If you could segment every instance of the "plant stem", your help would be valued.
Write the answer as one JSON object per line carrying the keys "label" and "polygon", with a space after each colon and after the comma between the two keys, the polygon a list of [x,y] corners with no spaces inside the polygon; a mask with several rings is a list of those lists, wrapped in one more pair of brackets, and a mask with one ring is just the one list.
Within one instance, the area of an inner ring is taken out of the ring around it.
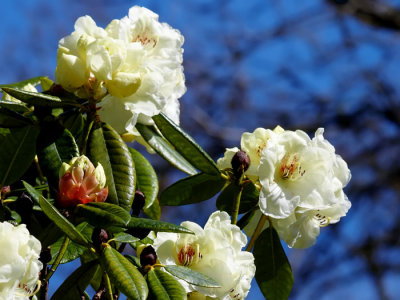
{"label": "plant stem", "polygon": [[94,123],[94,121],[93,119],[89,117],[89,113],[88,115],[88,119],[86,125],[85,123],[85,127],[84,136],[82,137],[82,141],[80,149],[80,153],[83,155],[87,154],[86,153],[86,147],[90,132]]}
{"label": "plant stem", "polygon": [[105,286],[108,298],[110,299],[108,300],[113,300],[113,296],[111,284],[109,277],[106,272],[104,272],[103,277],[103,279]]}
{"label": "plant stem", "polygon": [[44,185],[46,181],[45,180],[44,176],[39,164],[38,157],[39,156],[35,155],[34,160],[39,176],[40,180],[42,185]]}
{"label": "plant stem", "polygon": [[236,225],[237,224],[238,212],[239,214],[240,201],[243,189],[243,185],[241,184],[240,183],[240,188],[239,192],[236,197],[233,208],[232,213],[232,219],[231,223]]}
{"label": "plant stem", "polygon": [[249,252],[251,252],[251,251],[254,246],[255,242],[261,233],[262,229],[263,229],[264,225],[268,218],[266,215],[262,214],[255,230],[250,240],[250,241],[245,250]]}
{"label": "plant stem", "polygon": [[49,280],[56,270],[62,259],[66,251],[70,240],[69,237],[66,236],[62,245],[53,264],[52,265],[48,273],[43,281],[43,284],[46,284]]}

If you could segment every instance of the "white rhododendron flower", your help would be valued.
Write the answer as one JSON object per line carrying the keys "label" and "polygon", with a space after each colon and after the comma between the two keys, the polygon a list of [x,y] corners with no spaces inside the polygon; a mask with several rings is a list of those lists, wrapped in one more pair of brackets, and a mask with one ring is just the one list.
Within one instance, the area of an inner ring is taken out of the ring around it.
{"label": "white rhododendron flower", "polygon": [[188,267],[214,279],[222,287],[216,288],[208,288],[191,285],[180,279],[187,292],[197,292],[193,294],[188,294],[194,297],[201,297],[205,296],[218,299],[244,299],[248,293],[252,279],[255,273],[254,257],[251,252],[241,251],[247,242],[247,238],[238,226],[232,224],[229,216],[226,212],[218,211],[212,214],[206,224],[204,229],[195,223],[187,221],[182,223],[181,225],[193,231],[195,235],[158,232],[153,246],[161,263],[167,265],[179,265]]}
{"label": "white rhododendron flower", "polygon": [[343,201],[348,201],[344,195],[342,189],[349,182],[351,175],[347,165],[341,157],[335,154],[335,149],[323,136],[323,129],[319,128],[312,141],[307,134],[301,130],[293,131],[285,131],[271,138],[269,142],[262,152],[259,169],[259,179],[262,186],[260,193],[259,207],[265,215],[278,219],[286,218],[295,212],[297,206],[301,211],[312,210],[321,210],[333,207]]}
{"label": "white rhododendron flower", "polygon": [[6,221],[0,224],[0,299],[7,300],[25,299],[28,300],[30,295],[33,293],[37,284],[39,273],[43,266],[39,259],[41,248],[41,244],[34,236],[30,235],[24,224],[18,226],[14,226]]}
{"label": "white rhododendron flower", "polygon": [[96,23],[88,16],[80,17],[75,24],[75,32],[61,40],[59,46],[56,73],[56,82],[60,84],[66,89],[82,97],[92,97],[98,100],[103,99],[98,105],[100,118],[108,123],[128,140],[140,135],[135,128],[136,123],[153,124],[151,117],[163,112],[175,122],[179,124],[179,104],[178,99],[186,92],[182,63],[183,45],[184,39],[180,32],[171,28],[168,24],[159,22],[157,14],[143,7],[134,6],[129,11],[129,15],[119,20],[114,20],[104,29],[97,27]]}

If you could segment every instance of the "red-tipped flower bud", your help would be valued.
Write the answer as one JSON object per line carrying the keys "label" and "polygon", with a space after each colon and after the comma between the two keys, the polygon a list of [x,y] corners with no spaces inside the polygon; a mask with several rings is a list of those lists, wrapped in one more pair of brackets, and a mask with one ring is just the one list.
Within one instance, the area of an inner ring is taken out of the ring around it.
{"label": "red-tipped flower bud", "polygon": [[92,241],[95,248],[99,250],[102,248],[102,244],[107,242],[109,238],[107,231],[103,229],[99,228],[94,228],[93,232],[92,233]]}
{"label": "red-tipped flower bud", "polygon": [[235,174],[240,176],[247,170],[250,165],[250,159],[248,155],[244,151],[240,150],[233,156],[231,163],[233,171]]}
{"label": "red-tipped flower bud", "polygon": [[72,208],[79,204],[83,204],[91,202],[104,202],[108,195],[108,187],[105,187],[106,179],[103,167],[100,164],[95,168],[88,158],[83,155],[82,156],[73,158],[68,164],[64,163],[63,164],[60,170],[60,175],[58,199],[60,206],[64,208]]}
{"label": "red-tipped flower bud", "polygon": [[157,255],[153,247],[151,246],[146,246],[142,251],[140,255],[140,262],[142,266],[143,267],[144,267],[148,265],[152,265],[156,264],[157,259]]}

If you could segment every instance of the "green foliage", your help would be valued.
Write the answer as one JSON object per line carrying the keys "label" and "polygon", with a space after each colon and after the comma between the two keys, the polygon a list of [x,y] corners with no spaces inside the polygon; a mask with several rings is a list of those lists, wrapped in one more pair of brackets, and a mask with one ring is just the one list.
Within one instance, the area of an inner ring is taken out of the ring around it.
{"label": "green foliage", "polygon": [[214,161],[211,158],[193,139],[171,120],[166,116],[161,113],[153,117],[154,122],[156,123],[157,127],[163,135],[175,148],[181,155],[195,167],[201,171],[207,174],[220,174],[220,172]]}
{"label": "green foliage", "polygon": [[121,233],[116,234],[113,239],[115,242],[126,243],[135,243],[140,240],[137,238],[129,234],[121,232]]}
{"label": "green foliage", "polygon": [[21,81],[16,83],[8,84],[0,84],[0,88],[2,89],[5,87],[11,88],[20,89],[24,88],[26,85],[31,84],[34,86],[41,84],[44,91],[49,89],[51,85],[53,82],[48,77],[44,76],[40,76],[36,77]]}
{"label": "green foliage", "polygon": [[111,281],[117,288],[119,290],[126,295],[129,299],[138,300],[146,299],[148,294],[148,288],[145,280],[142,275],[132,263],[126,258],[116,250],[110,247],[105,247],[102,252],[100,258],[101,265],[103,269],[108,275]]}
{"label": "green foliage", "polygon": [[[216,205],[218,209],[226,212],[231,213],[234,205],[235,200],[240,191],[240,188],[238,184],[233,182],[226,186],[217,198]],[[247,212],[253,208],[258,204],[259,197],[259,193],[253,183],[250,181],[244,184],[243,189],[240,200],[239,215]]]}
{"label": "green foliage", "polygon": [[127,223],[127,228],[132,229],[136,228],[147,229],[157,232],[169,232],[184,233],[193,234],[193,232],[187,228],[170,223],[156,220],[132,217],[128,224]]}
{"label": "green foliage", "polygon": [[198,286],[206,287],[211,288],[217,288],[221,286],[213,279],[208,276],[202,274],[189,268],[183,266],[173,265],[167,265],[163,267],[165,268],[165,270],[169,272],[171,274],[191,284]]}
{"label": "green foliage", "polygon": [[173,277],[167,273],[158,269],[151,268],[147,274],[147,282],[149,289],[149,293],[150,299],[162,300],[166,299],[175,300],[182,300],[187,299],[186,291],[178,281]]}
{"label": "green foliage", "polygon": [[21,128],[10,128],[7,134],[0,134],[0,177],[0,186],[10,185],[21,177],[29,167],[33,161],[35,155],[36,141],[40,130],[37,127],[29,125]]}
{"label": "green foliage", "polygon": [[156,199],[159,190],[158,185],[158,180],[157,175],[149,161],[141,154],[136,150],[132,148],[128,148],[130,152],[135,165],[136,173],[137,185],[137,189],[141,191],[145,196],[145,204],[144,208],[146,209],[151,207]]}
{"label": "green foliage", "polygon": [[88,243],[87,239],[83,236],[81,232],[70,222],[50,203],[42,196],[39,197],[39,203],[43,211],[49,219],[55,223],[70,239],[78,244],[86,246]]}
{"label": "green foliage", "polygon": [[129,211],[131,208],[135,192],[136,174],[132,157],[130,151],[117,132],[108,125],[104,123],[95,128],[91,133],[89,139],[89,157],[94,165],[96,166],[98,162],[103,166],[107,180],[106,184],[109,190],[108,199],[107,201],[118,205]]}
{"label": "green foliage", "polygon": [[17,110],[20,106],[24,107],[21,105],[14,105],[14,107],[11,105],[4,105],[11,102],[0,102],[0,127],[15,128],[23,127],[32,124],[32,121],[28,118],[12,109],[13,108],[17,107]]}
{"label": "green foliage", "polygon": [[136,128],[149,145],[162,157],[169,162],[174,166],[183,172],[192,175],[197,173],[196,169],[178,152],[174,149],[172,145],[161,136],[152,126],[148,126],[141,124],[136,124]]}
{"label": "green foliage", "polygon": [[209,199],[218,193],[222,188],[225,184],[225,180],[219,175],[211,175],[203,173],[193,175],[183,179],[175,183],[162,192],[160,199],[160,204],[173,206],[191,204],[200,202]]}
{"label": "green foliage", "polygon": [[64,300],[81,299],[81,296],[89,284],[97,269],[98,261],[92,261],[82,265],[77,269],[64,281],[51,298],[51,300]]}
{"label": "green foliage", "polygon": [[292,271],[288,260],[280,242],[279,236],[273,228],[269,227],[263,231],[256,241],[254,249],[254,253],[256,268],[255,278],[264,296],[269,300],[279,300],[288,299],[294,282]]}

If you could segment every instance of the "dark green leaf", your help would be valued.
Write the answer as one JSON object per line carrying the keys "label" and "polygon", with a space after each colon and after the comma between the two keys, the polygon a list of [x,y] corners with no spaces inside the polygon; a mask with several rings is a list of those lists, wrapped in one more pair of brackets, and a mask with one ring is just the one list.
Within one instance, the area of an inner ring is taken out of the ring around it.
{"label": "dark green leaf", "polygon": [[26,91],[16,88],[3,87],[2,90],[11,96],[21,101],[29,104],[38,106],[55,108],[60,107],[73,106],[77,106],[76,102],[70,101],[62,101],[59,97],[53,96],[46,94],[34,92]]}
{"label": "dark green leaf", "polygon": [[119,233],[115,235],[113,239],[114,241],[122,243],[135,243],[140,240],[139,239],[129,234],[125,233]]}
{"label": "dark green leaf", "polygon": [[71,274],[62,284],[57,290],[51,298],[51,300],[64,300],[81,299],[81,296],[89,284],[91,280],[97,269],[98,261],[92,261],[82,265]]}
{"label": "dark green leaf", "polygon": [[[0,107],[0,127],[12,128],[17,127],[23,127],[29,125],[33,124],[32,123],[29,119],[18,113],[8,108],[1,105]],[[3,104],[3,102],[0,102],[0,104]]]}
{"label": "dark green leaf", "polygon": [[4,100],[0,100],[0,106],[6,108],[15,112],[23,114],[31,111],[25,104],[13,101]]}
{"label": "dark green leaf", "polygon": [[194,139],[185,132],[182,129],[166,116],[162,113],[158,114],[160,115],[153,116],[153,119],[159,129],[163,135],[175,148],[183,157],[195,167],[201,171],[208,174],[220,174],[220,171],[215,163],[211,158],[194,140]]}
{"label": "dark green leaf", "polygon": [[[221,192],[216,201],[216,205],[219,210],[228,212],[230,215],[232,212],[235,200],[240,191],[240,187],[234,182],[232,182]],[[259,193],[256,188],[252,182],[248,182],[244,185],[240,201],[239,214],[245,213],[250,210],[258,204],[259,197]]]}
{"label": "dark green leaf", "polygon": [[32,186],[28,183],[22,180],[22,182],[27,191],[31,196],[32,198],[35,202],[35,204],[39,205],[39,199],[42,194],[38,191]]}
{"label": "dark green leaf", "polygon": [[254,216],[257,209],[254,209],[248,212],[237,222],[237,226],[242,230],[248,225]]}
{"label": "dark green leaf", "polygon": [[209,199],[219,192],[223,187],[225,183],[224,179],[218,175],[212,175],[201,173],[183,179],[177,182],[170,186],[161,194],[160,201],[160,205],[168,205],[172,206],[183,205],[189,204],[196,203]]}
{"label": "dark green leaf", "polygon": [[[43,76],[39,76],[37,77],[36,77],[21,81],[16,83],[8,84],[0,84],[0,88],[6,87],[13,88],[19,88],[21,89],[25,87],[26,85],[31,84],[34,86],[41,84],[42,84],[43,90],[45,90],[45,88],[48,84],[48,82],[53,82],[47,77]],[[44,88],[43,85],[46,85]]]}
{"label": "dark green leaf", "polygon": [[115,249],[109,247],[105,247],[102,252],[100,259],[102,267],[108,275],[112,283],[124,294],[130,299],[134,300],[139,299],[146,299],[148,294],[148,288],[145,280],[142,275],[132,263]]}
{"label": "dark green leaf", "polygon": [[79,137],[80,138],[84,128],[84,119],[82,115],[79,111],[72,111],[74,112],[69,112],[62,115],[60,117],[62,121],[63,126],[69,130],[76,140],[77,141],[79,141]]}
{"label": "dark green leaf", "polygon": [[88,241],[77,229],[74,225],[70,222],[52,205],[47,201],[44,197],[40,196],[39,203],[43,211],[49,219],[53,221],[71,240],[79,244],[84,246],[88,245]]}
{"label": "dark green leaf", "polygon": [[256,241],[254,249],[254,253],[256,268],[255,278],[264,296],[269,300],[281,300],[288,299],[294,282],[292,271],[289,262],[281,245],[279,237],[275,230],[269,227],[263,231]]}
{"label": "dark green leaf", "polygon": [[[81,246],[71,241],[70,241],[66,251],[60,263],[62,264],[67,263],[76,259],[82,255],[86,249],[86,247]],[[61,236],[55,243],[50,246],[52,258],[51,262],[48,264],[52,264],[54,261],[64,241],[64,236]],[[91,233],[93,229],[93,227],[87,223],[85,222],[84,222],[75,227],[77,230],[87,237],[89,232]],[[90,236],[92,234],[89,234],[89,238]]]}
{"label": "dark green leaf", "polygon": [[78,215],[82,216],[92,225],[96,227],[104,228],[115,227],[113,226],[122,227],[126,227],[131,217],[129,213],[124,209],[117,205],[109,203],[93,202],[90,203],[77,205],[78,209],[77,211]]}
{"label": "dark green leaf", "polygon": [[168,272],[177,277],[191,284],[198,286],[213,288],[220,287],[220,285],[213,279],[208,276],[202,274],[189,268],[183,266],[173,265],[167,265],[163,267],[168,271]]}
{"label": "dark green leaf", "polygon": [[155,220],[142,218],[138,218],[132,217],[127,226],[128,229],[138,228],[147,229],[157,232],[167,232],[186,233],[193,234],[192,230],[187,229],[184,227],[180,226],[170,223],[162,221]]}
{"label": "dark green leaf", "polygon": [[180,283],[173,277],[167,273],[158,269],[152,268],[147,274],[147,281],[149,289],[149,298],[159,300],[183,300],[187,299],[186,291]]}
{"label": "dark green leaf", "polygon": [[108,201],[118,205],[129,211],[131,208],[134,196],[136,180],[134,164],[129,150],[117,132],[108,125],[103,123],[103,125],[91,131],[89,142],[89,148],[90,158],[93,163],[96,164],[100,162],[104,169],[107,180],[106,184],[109,190]]}
{"label": "dark green leaf", "polygon": [[128,147],[135,165],[137,185],[137,189],[141,191],[145,196],[145,204],[144,209],[149,208],[155,201],[158,194],[158,178],[152,166],[146,158],[133,148]]}
{"label": "dark green leaf", "polygon": [[140,133],[141,135],[154,150],[162,157],[169,162],[174,166],[180,170],[190,175],[196,174],[197,170],[180,154],[162,137],[155,131],[152,127],[141,124],[136,124],[136,128]]}
{"label": "dark green leaf", "polygon": [[10,185],[21,177],[29,167],[34,159],[36,147],[36,140],[39,133],[38,127],[30,126],[25,126],[27,127],[9,129],[8,134],[0,135],[0,186]]}
{"label": "dark green leaf", "polygon": [[49,184],[54,190],[58,190],[59,175],[59,171],[63,162],[67,163],[74,157],[79,156],[79,150],[74,138],[70,132],[66,129],[64,129],[60,136],[55,140],[55,142],[44,148],[38,151],[39,162],[41,167],[49,182]]}

